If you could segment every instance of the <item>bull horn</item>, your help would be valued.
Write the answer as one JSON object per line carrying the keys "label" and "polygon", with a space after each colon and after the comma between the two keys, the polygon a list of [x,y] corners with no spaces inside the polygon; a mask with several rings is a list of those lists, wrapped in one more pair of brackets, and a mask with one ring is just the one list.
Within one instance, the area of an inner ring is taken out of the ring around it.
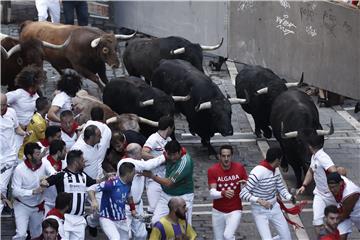
{"label": "bull horn", "polygon": [[112,117],[106,120],[106,124],[108,124],[113,123],[117,121],[117,117]]}
{"label": "bull horn", "polygon": [[137,31],[136,30],[133,34],[127,35],[119,34],[115,34],[115,38],[118,39],[127,40],[132,38],[136,35]]}
{"label": "bull horn", "polygon": [[266,94],[268,91],[268,87],[264,87],[266,88],[262,88],[256,91],[257,95]]}
{"label": "bull horn", "polygon": [[210,101],[202,103],[200,105],[195,108],[195,110],[196,112],[207,109],[210,109],[212,105]]}
{"label": "bull horn", "polygon": [[173,55],[181,54],[185,52],[185,48],[183,47],[181,48],[180,48],[173,50],[170,51],[170,54]]}
{"label": "bull horn", "polygon": [[4,55],[5,59],[9,59],[11,56],[12,55],[21,50],[21,48],[20,44],[17,44],[8,51],[6,51],[6,49],[1,46],[2,47],[1,51],[5,56]]}
{"label": "bull horn", "polygon": [[296,138],[298,136],[298,132],[296,131],[295,131],[284,133],[284,129],[283,122],[281,122],[281,136],[283,139]]}
{"label": "bull horn", "polygon": [[285,83],[285,84],[287,88],[292,87],[300,87],[302,85],[304,78],[304,73],[302,72],[301,78],[299,82],[289,83]]}
{"label": "bull horn", "polygon": [[52,48],[54,49],[58,49],[66,47],[69,43],[71,39],[72,35],[71,33],[64,43],[60,45],[54,44],[44,41],[42,41],[44,47]]}
{"label": "bull horn", "polygon": [[187,101],[192,97],[189,95],[185,96],[172,96],[172,97],[175,102],[183,102]]}
{"label": "bull horn", "polygon": [[149,125],[154,127],[158,127],[158,122],[153,121],[142,117],[139,117],[139,122],[141,122],[141,123]]}
{"label": "bull horn", "polygon": [[91,46],[92,48],[96,48],[98,45],[101,39],[102,38],[97,38],[91,41]]}
{"label": "bull horn", "polygon": [[200,45],[203,51],[204,49],[205,51],[208,50],[208,51],[215,50],[219,48],[220,48],[223,43],[223,38],[222,38],[220,43],[214,46],[210,46]]}
{"label": "bull horn", "polygon": [[154,103],[154,99],[149,99],[151,100],[145,100],[147,101],[140,102],[140,107],[152,106]]}
{"label": "bull horn", "polygon": [[229,102],[232,104],[245,104],[249,102],[249,96],[247,90],[244,90],[245,95],[245,99],[237,98],[228,98]]}
{"label": "bull horn", "polygon": [[317,135],[319,136],[332,135],[334,132],[334,128],[332,118],[330,121],[330,129],[328,130],[316,130]]}

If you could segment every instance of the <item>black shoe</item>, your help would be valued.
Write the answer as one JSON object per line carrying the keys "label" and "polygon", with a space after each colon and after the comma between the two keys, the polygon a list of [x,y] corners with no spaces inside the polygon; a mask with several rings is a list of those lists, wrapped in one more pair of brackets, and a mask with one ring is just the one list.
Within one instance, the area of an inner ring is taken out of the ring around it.
{"label": "black shoe", "polygon": [[93,237],[97,237],[98,231],[96,227],[92,227],[88,226],[89,232],[89,234]]}

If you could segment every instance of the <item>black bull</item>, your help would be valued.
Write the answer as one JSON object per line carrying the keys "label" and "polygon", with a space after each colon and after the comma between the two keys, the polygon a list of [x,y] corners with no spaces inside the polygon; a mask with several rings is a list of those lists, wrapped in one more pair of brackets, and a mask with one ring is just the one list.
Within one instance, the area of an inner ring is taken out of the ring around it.
{"label": "black bull", "polygon": [[[270,123],[275,137],[279,142],[284,155],[281,163],[282,167],[287,167],[287,163],[291,165],[294,171],[296,178],[298,187],[302,186],[302,171],[305,174],[310,164],[312,154],[309,150],[306,143],[306,137],[312,134],[323,135],[332,134],[333,130],[332,121],[330,131],[324,131],[319,121],[319,113],[311,97],[300,91],[296,90],[287,90],[277,97],[272,105],[270,119]],[[322,135],[322,142],[324,141],[324,137]]]}
{"label": "black bull", "polygon": [[210,139],[217,131],[224,136],[228,136],[233,134],[233,128],[231,124],[231,117],[232,113],[231,104],[238,103],[244,103],[245,99],[236,99],[238,98],[229,99],[225,97],[217,85],[213,83],[211,79],[188,62],[179,59],[175,60],[161,60],[158,68],[155,70],[151,80],[154,86],[160,88],[168,94],[179,95],[190,95],[190,101],[182,102],[176,104],[180,112],[185,115],[189,125],[190,133],[200,135],[203,145],[207,146],[210,154],[216,153],[210,144]]}

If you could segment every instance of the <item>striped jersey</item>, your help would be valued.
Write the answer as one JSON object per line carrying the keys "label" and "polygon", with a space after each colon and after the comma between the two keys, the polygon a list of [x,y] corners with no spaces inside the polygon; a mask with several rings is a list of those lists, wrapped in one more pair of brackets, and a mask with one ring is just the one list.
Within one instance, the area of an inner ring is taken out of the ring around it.
{"label": "striped jersey", "polygon": [[[185,239],[189,239],[191,240],[196,239],[197,234],[196,233],[190,224],[185,221],[186,220],[179,219],[177,224],[170,222],[167,218],[167,216],[161,218],[158,222],[156,222],[153,228],[149,239],[152,240],[166,240]],[[185,235],[188,238],[184,238]]]}
{"label": "striped jersey", "polygon": [[247,182],[246,186],[241,190],[240,196],[243,200],[250,201],[254,204],[260,198],[272,203],[276,203],[276,194],[279,193],[285,200],[290,200],[292,196],[288,191],[284,185],[278,168],[276,168],[274,172],[268,169],[263,166],[258,165],[251,171],[249,176]]}
{"label": "striped jersey", "polygon": [[103,182],[99,184],[93,185],[90,189],[98,192],[102,192],[102,195],[100,207],[100,217],[108,218],[113,221],[117,221],[126,219],[125,205],[128,198],[130,196],[131,184],[127,184],[122,181],[119,176],[114,179],[109,180]]}
{"label": "striped jersey", "polygon": [[73,196],[72,201],[72,205],[68,213],[72,215],[78,215],[80,216],[84,214],[84,206],[86,198],[87,187],[96,184],[96,180],[88,176],[86,173],[82,172],[74,173],[69,170],[66,167],[63,171],[49,177],[47,179],[49,186],[55,185],[58,193],[64,192],[71,193]]}

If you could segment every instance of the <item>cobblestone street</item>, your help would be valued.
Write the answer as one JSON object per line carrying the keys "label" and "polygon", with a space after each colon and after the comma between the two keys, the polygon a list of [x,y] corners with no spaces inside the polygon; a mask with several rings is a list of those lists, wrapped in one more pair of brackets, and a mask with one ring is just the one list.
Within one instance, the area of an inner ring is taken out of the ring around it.
{"label": "cobblestone street", "polygon": [[[326,138],[324,148],[336,165],[343,166],[348,170],[348,178],[360,185],[360,113],[354,114],[355,101],[346,99],[344,105],[330,108],[319,108],[320,116],[320,121],[324,129],[328,129],[331,117],[334,124],[335,133]],[[211,205],[207,185],[207,169],[217,161],[214,157],[208,158],[207,149],[201,146],[200,138],[190,135],[184,116],[178,115],[176,119],[176,138],[187,148],[195,163],[194,175],[195,185],[195,196],[193,212],[193,225],[198,235],[198,239],[213,239],[211,217]],[[233,105],[232,124],[234,128],[234,136],[224,137],[217,135],[211,140],[216,149],[224,143],[229,143],[235,147],[234,160],[243,163],[248,172],[263,159],[264,144],[272,146],[277,144],[276,139],[257,139],[253,133],[251,120],[239,105]],[[229,62],[223,65],[220,72],[214,72],[208,66],[209,60],[215,60],[212,56],[206,55],[203,64],[205,71],[220,88],[223,92],[228,94],[232,97],[236,97],[233,81],[233,76],[242,65]],[[260,238],[252,217],[249,204],[244,202],[245,206],[236,239],[247,239],[251,240]],[[303,198],[309,200],[309,203],[301,214],[298,222],[304,226],[308,239],[315,239],[312,226],[312,208],[311,204],[312,196],[310,190]],[[51,98],[59,75],[47,62],[44,68],[46,69],[48,80],[42,90],[45,95]],[[15,232],[14,218],[9,215],[1,216],[1,239],[11,239]],[[91,94],[100,98],[101,94],[96,85],[88,80],[84,80],[83,88]],[[289,172],[282,174],[290,190],[295,187],[295,178],[290,167]],[[1,33],[17,36],[16,25],[2,25]],[[124,75],[124,70],[121,66],[115,72],[108,67],[107,75],[110,80],[114,75],[118,77]],[[303,239],[299,230],[291,229],[293,239]],[[360,235],[356,229],[348,239],[360,239]],[[99,239],[106,239],[101,232]],[[125,43],[120,43],[122,51]],[[88,231],[86,239],[95,239],[88,236]],[[296,81],[291,78],[287,81]],[[274,231],[273,236],[277,235]]]}

